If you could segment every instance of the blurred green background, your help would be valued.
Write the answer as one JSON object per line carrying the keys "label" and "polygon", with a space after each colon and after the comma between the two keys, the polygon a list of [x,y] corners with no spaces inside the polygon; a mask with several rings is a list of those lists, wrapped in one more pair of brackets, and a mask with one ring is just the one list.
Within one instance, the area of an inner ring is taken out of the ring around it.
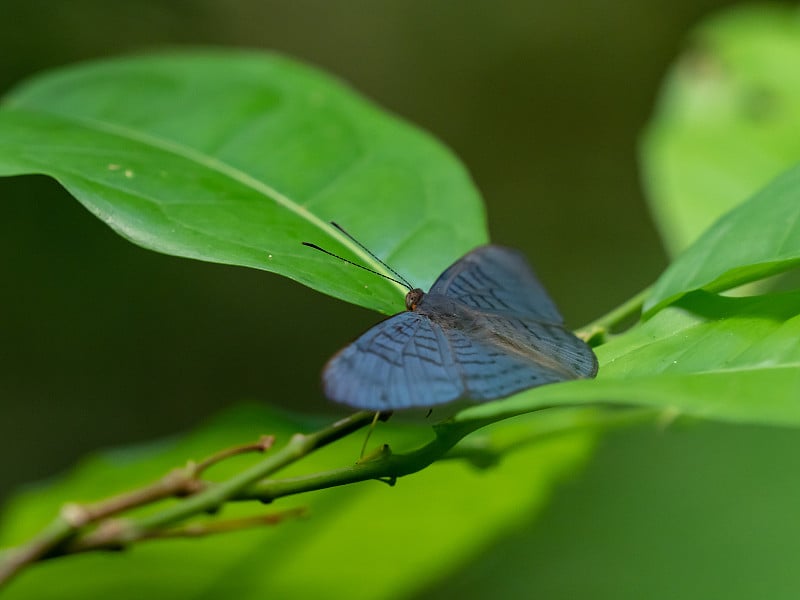
{"label": "blurred green background", "polygon": [[[682,48],[689,30],[705,15],[734,3],[715,0],[660,0],[552,3],[513,1],[446,2],[398,1],[130,1],[119,3],[79,0],[68,3],[6,0],[0,6],[0,91],[35,72],[80,60],[171,45],[204,44],[271,48],[310,62],[342,78],[386,108],[432,132],[460,155],[485,197],[493,241],[520,248],[529,257],[571,326],[577,327],[613,307],[654,280],[668,261],[642,199],[636,147],[668,65]],[[54,182],[41,177],[0,179],[4,210],[0,225],[0,403],[0,499],[21,484],[55,474],[92,449],[174,434],[243,399],[274,403],[297,410],[335,414],[319,393],[319,370],[328,356],[376,320],[378,315],[325,297],[275,275],[153,254],[127,243],[92,216]],[[754,555],[784,557],[792,552],[796,529],[769,515],[787,515],[785,503],[800,496],[788,475],[797,472],[792,431],[696,425],[663,433],[650,428],[609,436],[585,474],[560,492],[543,517],[430,596],[488,595],[502,578],[510,595],[539,592],[548,597],[658,597],[716,597],[722,593],[754,598],[758,581],[741,585]],[[773,580],[779,588],[761,597],[792,597]]]}

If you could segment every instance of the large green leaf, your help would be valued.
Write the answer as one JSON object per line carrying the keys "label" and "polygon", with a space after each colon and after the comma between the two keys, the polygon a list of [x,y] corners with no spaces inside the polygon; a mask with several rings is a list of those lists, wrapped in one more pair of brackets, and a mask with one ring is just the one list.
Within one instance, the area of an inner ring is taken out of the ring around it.
{"label": "large green leaf", "polygon": [[536,388],[508,399],[471,408],[457,415],[459,420],[507,415],[552,405],[572,405],[595,402],[653,407],[672,415],[684,414],[723,421],[800,427],[800,292],[738,298],[696,292],[597,349],[600,368],[598,378]]}
{"label": "large green leaf", "polygon": [[72,67],[33,79],[6,96],[0,112],[0,175],[42,173],[56,178],[89,210],[129,240],[156,251],[210,261],[260,268],[285,275],[328,294],[391,314],[402,308],[402,288],[300,245],[308,240],[375,269],[382,269],[369,255],[327,224],[335,220],[414,283],[426,288],[448,264],[487,239],[481,200],[467,173],[451,153],[430,136],[381,111],[332,78],[283,57],[264,53],[211,50],[116,59]]}
{"label": "large green leaf", "polygon": [[800,263],[800,167],[796,167],[778,178],[749,200],[722,217],[673,263],[657,281],[644,306],[644,310],[651,313],[658,308],[685,293],[698,289],[722,291],[790,269]]}
{"label": "large green leaf", "polygon": [[642,161],[649,203],[667,247],[675,255],[691,243],[720,216],[748,197],[778,174],[800,160],[800,56],[800,22],[796,6],[763,5],[737,7],[704,23],[693,35],[691,47],[672,68],[662,90],[655,115],[648,125],[644,139]]}
{"label": "large green leaf", "polygon": [[[279,500],[267,507],[254,502],[226,507],[221,517],[267,512],[301,504],[310,507],[310,517],[298,522],[286,522],[273,528],[194,540],[145,543],[123,553],[98,553],[50,561],[31,569],[10,585],[4,599],[130,599],[217,598],[406,598],[482,552],[495,539],[533,518],[549,498],[554,483],[582,464],[591,447],[591,437],[580,429],[580,414],[563,411],[550,415],[529,415],[472,435],[467,439],[482,446],[537,440],[537,434],[563,430],[562,435],[542,437],[538,443],[520,443],[498,463],[483,471],[457,460],[439,462],[417,474],[400,479],[395,487],[372,481]],[[21,541],[43,527],[64,500],[92,500],[147,482],[191,458],[197,459],[227,445],[255,440],[262,433],[276,433],[279,442],[310,425],[260,407],[243,407],[183,439],[94,456],[64,477],[15,496],[3,514],[0,545]],[[352,464],[358,456],[362,435],[353,435],[311,456],[286,473],[290,475]],[[373,437],[376,443],[386,441],[399,453],[430,437],[430,428],[419,429],[380,423]],[[223,477],[249,460],[245,456],[210,471],[210,477]]]}
{"label": "large green leaf", "polygon": [[556,500],[538,521],[517,531],[447,580],[414,600],[525,598],[556,600],[755,600],[797,600],[800,578],[795,559],[800,552],[800,519],[796,518],[800,496],[800,436],[796,430],[751,426],[733,426],[707,422],[677,425],[631,429],[604,438],[588,468],[581,473],[581,479],[561,489]]}

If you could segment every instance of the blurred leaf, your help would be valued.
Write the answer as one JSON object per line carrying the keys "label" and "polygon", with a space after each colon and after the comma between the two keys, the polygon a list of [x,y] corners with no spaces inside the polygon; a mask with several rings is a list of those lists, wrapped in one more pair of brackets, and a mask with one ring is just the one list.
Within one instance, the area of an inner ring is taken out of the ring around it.
{"label": "blurred leaf", "polygon": [[678,303],[661,311],[649,320],[596,349],[600,365],[599,378],[540,387],[507,399],[474,407],[458,414],[457,420],[498,416],[554,405],[574,405],[595,402],[661,408],[668,417],[683,414],[724,421],[800,427],[800,291],[746,298],[733,298],[698,292],[685,297]]}
{"label": "blurred leaf", "polygon": [[300,245],[302,240],[317,243],[329,250],[381,270],[373,259],[327,224],[336,220],[379,256],[421,288],[429,286],[445,267],[487,238],[482,203],[467,173],[451,153],[428,135],[383,112],[334,79],[288,59],[267,53],[206,50],[108,60],[71,67],[33,79],[7,96],[0,112],[0,175],[40,173],[54,177],[86,207],[124,237],[147,248],[174,255],[275,271],[335,297],[388,313],[401,310],[404,289]]}
{"label": "blurred leaf", "polygon": [[[268,506],[248,502],[226,507],[223,517],[260,513],[301,505],[310,506],[310,517],[271,528],[201,539],[144,543],[122,553],[97,553],[50,561],[34,567],[12,583],[4,599],[41,599],[146,598],[150,600],[181,598],[388,598],[405,597],[429,585],[468,560],[476,558],[492,541],[532,519],[548,500],[554,484],[583,463],[591,448],[591,438],[581,430],[537,438],[555,428],[569,430],[571,411],[562,411],[547,415],[531,415],[497,425],[466,438],[474,445],[508,445],[512,439],[524,441],[489,469],[479,470],[462,460],[441,461],[419,473],[400,479],[395,487],[372,481],[281,499]],[[41,528],[66,500],[89,500],[143,484],[191,458],[197,459],[224,446],[256,439],[261,433],[276,433],[279,442],[295,432],[313,427],[261,407],[242,407],[185,438],[139,448],[103,453],[87,460],[69,475],[15,496],[4,511],[0,545],[20,542]],[[286,472],[288,476],[351,464],[357,457],[363,437],[355,434],[334,444]],[[387,440],[397,452],[407,451],[430,437],[430,427],[414,428],[381,423],[372,438],[376,444]],[[221,477],[252,458],[241,457],[212,470],[209,477]]]}
{"label": "blurred leaf", "polygon": [[800,43],[800,20],[796,6],[763,5],[738,7],[708,21],[694,33],[690,49],[674,65],[661,92],[657,109],[644,137],[642,160],[649,203],[668,250],[675,256],[698,237],[715,220],[800,159]]}
{"label": "blurred leaf", "polygon": [[518,530],[417,600],[450,600],[536,598],[551,600],[754,600],[797,600],[800,579],[795,559],[800,551],[800,520],[795,517],[800,500],[800,436],[796,430],[770,427],[736,426],[705,422],[673,425],[654,431],[652,426],[628,429],[605,438],[579,480],[561,489],[555,501],[537,521]]}
{"label": "blurred leaf", "polygon": [[778,273],[786,271],[800,264],[800,166],[778,178],[749,200],[721,218],[711,227],[688,249],[677,258],[657,281],[644,305],[644,313],[651,313],[659,307],[692,290],[722,291]]}

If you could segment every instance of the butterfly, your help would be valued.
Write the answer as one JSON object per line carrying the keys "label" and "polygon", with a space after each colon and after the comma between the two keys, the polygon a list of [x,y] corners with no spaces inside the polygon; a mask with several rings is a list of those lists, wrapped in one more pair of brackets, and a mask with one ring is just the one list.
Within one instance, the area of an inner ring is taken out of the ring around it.
{"label": "butterfly", "polygon": [[410,289],[405,299],[406,311],[395,315],[374,326],[331,358],[323,369],[323,390],[328,399],[357,408],[376,411],[390,411],[415,408],[430,409],[444,405],[478,403],[501,398],[529,388],[551,383],[595,376],[598,368],[597,359],[589,346],[564,327],[561,315],[523,256],[515,250],[497,245],[485,245],[468,253],[443,272],[426,294],[420,288]]}

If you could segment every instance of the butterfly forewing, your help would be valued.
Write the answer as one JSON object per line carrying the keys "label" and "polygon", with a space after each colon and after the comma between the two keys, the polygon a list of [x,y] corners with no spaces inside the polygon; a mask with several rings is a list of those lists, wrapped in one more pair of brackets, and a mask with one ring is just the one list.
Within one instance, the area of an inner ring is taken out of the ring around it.
{"label": "butterfly forewing", "polygon": [[405,312],[394,316],[375,326],[332,358],[325,367],[323,381],[326,395],[333,400],[356,407],[372,410],[390,410],[421,406],[432,406],[448,402],[462,395],[463,389],[451,352],[440,327],[425,317],[413,312]]}
{"label": "butterfly forewing", "polygon": [[476,309],[536,319],[552,323],[562,323],[563,320],[556,307],[522,255],[514,250],[498,246],[489,245],[478,248],[467,254],[442,273],[430,290],[431,294],[443,294]]}

